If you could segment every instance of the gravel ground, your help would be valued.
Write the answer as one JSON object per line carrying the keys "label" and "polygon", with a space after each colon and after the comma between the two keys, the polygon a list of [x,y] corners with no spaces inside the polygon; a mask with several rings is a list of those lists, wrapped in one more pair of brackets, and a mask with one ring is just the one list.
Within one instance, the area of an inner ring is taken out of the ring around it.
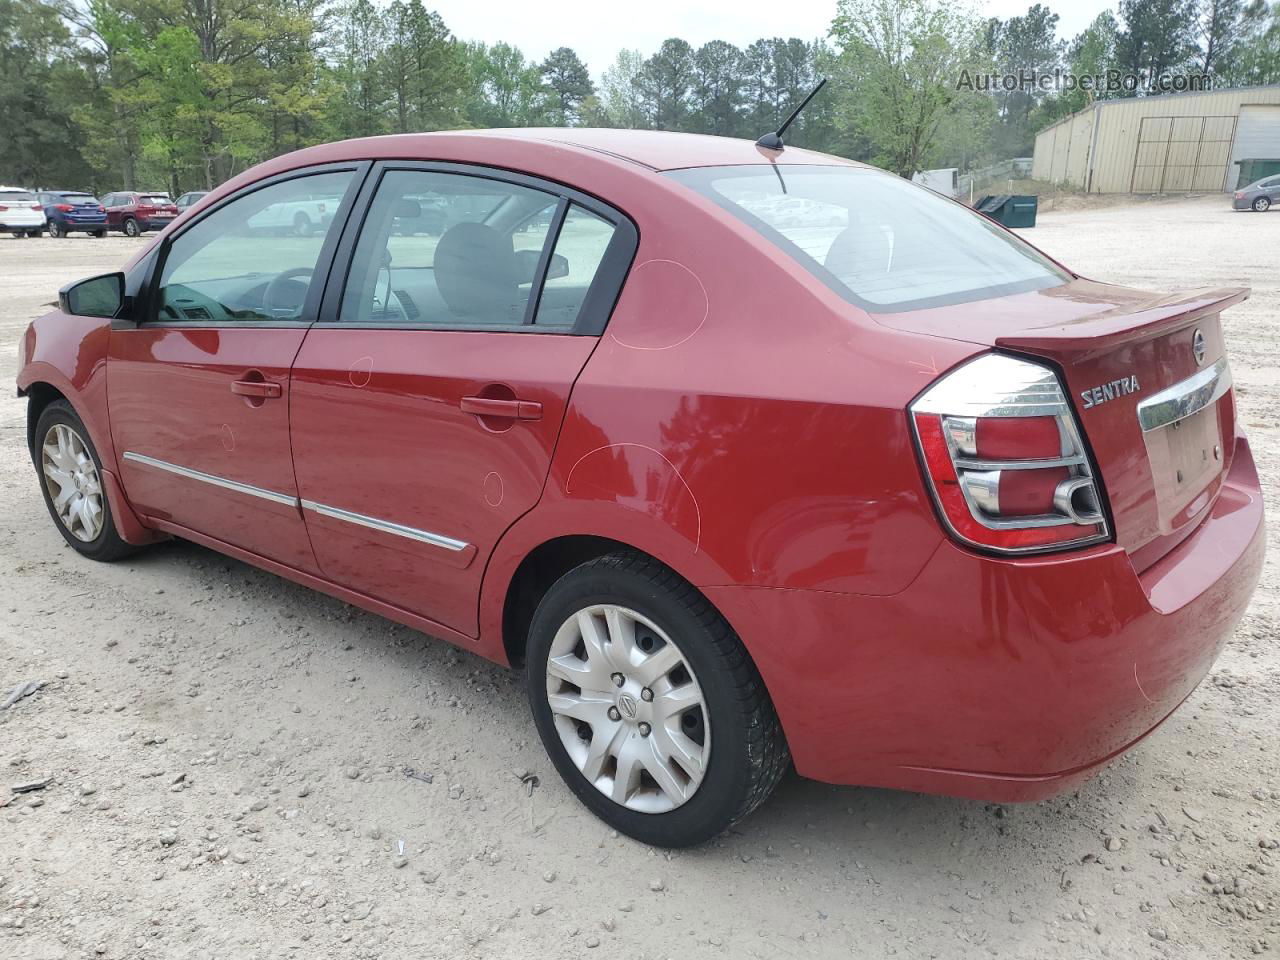
{"label": "gravel ground", "polygon": [[[612,835],[570,796],[543,757],[516,677],[470,655],[190,544],[169,543],[116,566],[84,562],[60,541],[42,505],[24,444],[24,403],[0,398],[0,694],[26,679],[46,686],[0,715],[0,803],[11,784],[53,777],[46,789],[16,796],[0,814],[0,955],[16,957],[402,958],[626,956],[631,957],[1241,957],[1280,949],[1280,721],[1276,525],[1263,583],[1250,611],[1210,678],[1167,725],[1078,793],[1033,806],[1007,808],[889,791],[831,787],[790,777],[767,806],[716,844],[672,855]],[[1031,238],[1087,275],[1157,290],[1251,283],[1255,296],[1229,313],[1226,327],[1242,409],[1275,518],[1280,441],[1280,215],[1235,215],[1215,197],[1044,214]],[[0,241],[0,382],[13,383],[16,338],[63,282],[122,264],[140,240]]]}

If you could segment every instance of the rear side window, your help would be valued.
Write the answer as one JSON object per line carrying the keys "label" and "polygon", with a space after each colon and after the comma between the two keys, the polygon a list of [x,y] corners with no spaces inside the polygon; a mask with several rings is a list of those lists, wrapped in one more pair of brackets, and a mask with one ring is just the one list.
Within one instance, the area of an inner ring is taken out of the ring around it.
{"label": "rear side window", "polygon": [[390,170],[383,176],[362,227],[341,304],[340,321],[366,324],[432,326],[444,328],[528,330],[532,318],[531,301],[560,201],[557,195],[530,187],[484,177],[438,171]]}
{"label": "rear side window", "polygon": [[615,233],[614,225],[577,204],[571,204],[565,216],[548,266],[547,277],[538,306],[535,323],[542,326],[572,327],[576,321]]}
{"label": "rear side window", "polygon": [[963,206],[895,176],[877,171],[848,167],[758,166],[685,169],[669,174],[718,204],[780,247],[846,299],[871,313],[888,313],[972,301],[1061,285],[1071,276],[1016,237]]}

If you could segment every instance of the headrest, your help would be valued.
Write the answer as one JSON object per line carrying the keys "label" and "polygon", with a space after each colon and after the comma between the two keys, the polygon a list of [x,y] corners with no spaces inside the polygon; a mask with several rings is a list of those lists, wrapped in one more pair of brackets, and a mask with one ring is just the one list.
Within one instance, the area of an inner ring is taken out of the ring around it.
{"label": "headrest", "polygon": [[434,271],[437,288],[453,314],[496,324],[519,324],[523,321],[524,306],[519,297],[519,278],[512,238],[485,224],[464,221],[448,229],[438,242],[434,256]]}

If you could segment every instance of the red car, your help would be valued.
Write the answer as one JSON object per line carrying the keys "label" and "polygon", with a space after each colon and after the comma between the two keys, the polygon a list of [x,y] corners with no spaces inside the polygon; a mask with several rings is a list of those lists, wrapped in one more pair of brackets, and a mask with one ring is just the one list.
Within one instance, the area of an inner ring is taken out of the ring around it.
{"label": "red car", "polygon": [[139,236],[146,231],[160,230],[169,225],[179,213],[178,206],[165,194],[130,192],[117,192],[104,196],[102,202],[106,210],[108,229],[120,231],[131,237]]}
{"label": "red car", "polygon": [[[1161,296],[1083,279],[984,217],[892,175],[829,156],[726,139],[653,132],[554,130],[392,136],[316,147],[271,160],[225,184],[118,273],[74,283],[23,338],[18,388],[29,398],[30,447],[52,517],[68,544],[92,559],[111,560],[166,535],[192,540],[507,664],[524,665],[536,728],[565,782],[601,819],[644,842],[672,846],[703,842],[762,803],[791,763],[805,777],[1005,801],[1032,801],[1073,787],[1159,726],[1203,678],[1247,606],[1263,561],[1263,508],[1253,458],[1237,421],[1219,314],[1248,293],[1236,288]],[[324,201],[335,217],[311,235],[263,239],[252,227],[302,199]],[[414,228],[426,212],[443,223],[442,235]]]}

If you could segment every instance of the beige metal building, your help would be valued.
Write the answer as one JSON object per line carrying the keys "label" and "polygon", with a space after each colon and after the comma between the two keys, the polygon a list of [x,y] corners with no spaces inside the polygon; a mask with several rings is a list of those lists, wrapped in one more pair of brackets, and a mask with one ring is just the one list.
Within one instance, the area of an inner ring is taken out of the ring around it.
{"label": "beige metal building", "polygon": [[1040,132],[1036,137],[1032,173],[1034,179],[1068,184],[1092,193],[1149,193],[1234,191],[1241,159],[1280,158],[1280,85],[1267,86],[1100,101]]}

